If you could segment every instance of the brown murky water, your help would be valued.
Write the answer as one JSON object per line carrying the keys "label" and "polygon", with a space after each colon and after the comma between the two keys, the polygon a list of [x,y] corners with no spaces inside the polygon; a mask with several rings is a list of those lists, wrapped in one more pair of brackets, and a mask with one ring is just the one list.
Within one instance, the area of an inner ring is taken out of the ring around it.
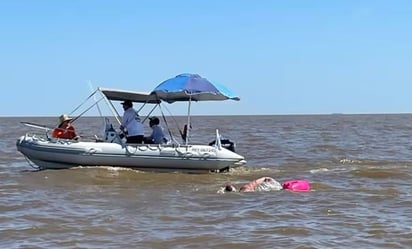
{"label": "brown murky water", "polygon": [[[20,153],[16,151],[15,142],[18,137],[31,129],[19,123],[25,121],[54,126],[56,118],[0,118],[0,248],[270,248],[412,248],[412,115],[338,115],[193,117],[193,141],[208,142],[214,139],[214,129],[218,127],[223,134],[237,142],[237,151],[246,157],[249,165],[221,174],[155,173],[113,168],[78,168],[66,170],[34,171]],[[270,176],[281,182],[291,179],[304,178],[311,182],[313,190],[305,193],[296,193],[285,191],[246,193],[216,193],[227,181],[240,185],[262,176]],[[91,136],[100,128],[100,121],[96,118],[78,119],[77,129],[84,138]]]}

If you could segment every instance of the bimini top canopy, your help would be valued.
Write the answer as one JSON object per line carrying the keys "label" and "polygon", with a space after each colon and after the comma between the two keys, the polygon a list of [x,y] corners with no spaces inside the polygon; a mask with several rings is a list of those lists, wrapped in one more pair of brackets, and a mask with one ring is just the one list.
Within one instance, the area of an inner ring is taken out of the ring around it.
{"label": "bimini top canopy", "polygon": [[167,102],[172,103],[176,101],[208,101],[229,100],[227,99],[236,100],[240,100],[240,98],[234,94],[234,93],[224,86],[215,82],[212,82],[196,74],[180,74],[173,78],[164,81],[153,90],[152,93],[162,100]]}
{"label": "bimini top canopy", "polygon": [[157,104],[161,102],[157,97],[155,94],[151,94],[147,92],[138,92],[115,89],[99,88],[99,90],[102,94],[106,96],[106,98],[110,100],[121,101],[130,100],[133,102],[144,103]]}

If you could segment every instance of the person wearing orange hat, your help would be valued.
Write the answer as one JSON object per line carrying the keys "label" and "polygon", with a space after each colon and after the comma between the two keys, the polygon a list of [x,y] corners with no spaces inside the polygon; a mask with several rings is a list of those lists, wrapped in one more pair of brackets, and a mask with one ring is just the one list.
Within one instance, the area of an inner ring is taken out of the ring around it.
{"label": "person wearing orange hat", "polygon": [[54,129],[52,135],[54,138],[73,139],[77,140],[79,137],[76,133],[74,127],[70,121],[73,119],[68,116],[69,115],[63,114],[59,117],[59,123],[58,127]]}

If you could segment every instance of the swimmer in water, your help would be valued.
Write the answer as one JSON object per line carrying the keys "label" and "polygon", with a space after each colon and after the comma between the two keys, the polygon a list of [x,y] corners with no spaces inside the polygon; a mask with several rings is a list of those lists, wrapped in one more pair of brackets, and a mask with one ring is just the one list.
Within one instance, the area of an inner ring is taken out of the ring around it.
{"label": "swimmer in water", "polygon": [[239,189],[239,191],[237,189],[234,185],[230,183],[217,192],[247,192],[266,191],[276,191],[284,189],[286,190],[295,191],[305,192],[310,190],[310,183],[306,180],[289,180],[283,183],[282,185],[271,177],[262,177],[246,184]]}
{"label": "swimmer in water", "polygon": [[[246,184],[239,189],[239,192],[246,192],[265,191],[270,191],[281,190],[282,188],[281,184],[272,178],[270,177],[262,177],[258,179],[257,179]],[[232,184],[228,183],[224,188],[224,192],[237,192],[237,188]]]}

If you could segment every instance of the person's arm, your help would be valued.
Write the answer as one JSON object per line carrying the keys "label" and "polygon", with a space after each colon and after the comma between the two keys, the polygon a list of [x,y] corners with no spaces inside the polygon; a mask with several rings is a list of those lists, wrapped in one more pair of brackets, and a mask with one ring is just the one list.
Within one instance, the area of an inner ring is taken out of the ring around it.
{"label": "person's arm", "polygon": [[242,192],[252,192],[256,190],[257,186],[258,186],[264,182],[267,177],[262,177],[260,178],[250,182],[242,187],[240,190]]}
{"label": "person's arm", "polygon": [[123,130],[124,130],[132,120],[133,117],[131,117],[132,112],[130,112],[127,110],[126,110],[123,115],[121,124],[120,129]]}
{"label": "person's arm", "polygon": [[155,129],[153,129],[149,137],[150,140],[154,140],[155,136]]}
{"label": "person's arm", "polygon": [[67,129],[67,136],[71,138],[70,139],[78,140],[81,137],[79,136],[78,136],[73,125],[70,125]]}

